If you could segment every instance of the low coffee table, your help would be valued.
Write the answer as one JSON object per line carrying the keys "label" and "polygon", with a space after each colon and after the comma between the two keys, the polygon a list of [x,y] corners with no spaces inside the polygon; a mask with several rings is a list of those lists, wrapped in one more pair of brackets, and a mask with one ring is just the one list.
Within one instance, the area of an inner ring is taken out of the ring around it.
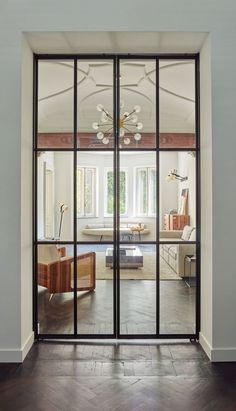
{"label": "low coffee table", "polygon": [[[120,268],[134,268],[143,267],[143,256],[141,251],[139,247],[135,246],[120,246]],[[113,268],[113,248],[107,248],[106,253],[106,267],[110,267]]]}

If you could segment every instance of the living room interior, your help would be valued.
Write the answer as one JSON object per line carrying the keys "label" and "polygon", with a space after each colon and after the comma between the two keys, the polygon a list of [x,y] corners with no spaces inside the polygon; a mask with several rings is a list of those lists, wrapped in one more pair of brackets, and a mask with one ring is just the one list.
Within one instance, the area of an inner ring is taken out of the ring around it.
{"label": "living room interior", "polygon": [[[74,63],[69,60],[59,61],[54,59],[38,61],[38,106],[36,210],[37,232],[37,295],[38,333],[44,335],[71,335],[74,331],[74,301],[76,288],[77,326],[79,335],[112,335],[114,330],[114,291],[117,287],[117,277],[119,274],[119,326],[121,335],[156,335],[157,292],[159,295],[159,333],[165,335],[194,335],[196,331],[196,290],[197,286],[196,251],[196,143],[195,60],[159,60],[159,143],[156,138],[156,60],[120,60],[119,137],[119,168],[114,148],[115,142],[113,104],[114,91],[113,76],[113,62],[104,60],[77,60],[77,120],[76,157],[73,150],[73,81]],[[118,256],[114,257],[113,252],[119,240]],[[119,239],[115,237],[119,227]]]}

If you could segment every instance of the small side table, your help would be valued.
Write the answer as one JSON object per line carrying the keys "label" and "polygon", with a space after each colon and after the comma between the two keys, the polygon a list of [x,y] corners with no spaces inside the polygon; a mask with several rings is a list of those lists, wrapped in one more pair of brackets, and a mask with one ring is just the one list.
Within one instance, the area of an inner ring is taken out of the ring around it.
{"label": "small side table", "polygon": [[133,226],[129,229],[131,229],[132,234],[136,232],[137,234],[138,232],[139,240],[140,242],[141,240],[141,232],[144,231],[144,228],[139,226]]}
{"label": "small side table", "polygon": [[[195,280],[196,278],[196,271],[195,269],[192,276],[192,264],[196,269],[196,256],[194,255],[186,255],[184,259],[184,279],[186,283],[189,287],[197,285],[196,284]],[[189,266],[189,275],[187,278],[186,273],[186,266],[187,262]],[[187,279],[188,277],[188,281]]]}

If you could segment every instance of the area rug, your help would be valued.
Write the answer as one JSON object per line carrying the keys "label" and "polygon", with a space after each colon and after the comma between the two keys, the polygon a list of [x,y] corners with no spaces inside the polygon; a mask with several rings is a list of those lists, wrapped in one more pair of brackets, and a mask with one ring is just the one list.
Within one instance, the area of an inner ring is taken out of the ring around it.
{"label": "area rug", "polygon": [[[156,254],[153,252],[145,252],[143,255],[143,267],[136,268],[120,269],[120,279],[141,280],[156,280]],[[105,267],[105,252],[96,252],[96,280],[107,280],[113,278],[113,271],[110,267]],[[182,278],[178,276],[164,260],[160,257],[160,280],[181,280]]]}

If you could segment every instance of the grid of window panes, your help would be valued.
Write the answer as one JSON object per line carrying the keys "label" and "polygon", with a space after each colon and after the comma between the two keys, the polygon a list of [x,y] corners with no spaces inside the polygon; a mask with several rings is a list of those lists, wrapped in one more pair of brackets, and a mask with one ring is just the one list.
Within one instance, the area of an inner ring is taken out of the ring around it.
{"label": "grid of window panes", "polygon": [[[114,91],[114,60],[98,59],[65,60],[38,60],[37,142],[36,163],[37,176],[36,211],[36,252],[38,333],[48,335],[73,335],[76,329],[77,335],[100,336],[112,336],[117,325],[121,336],[161,334],[195,334],[196,328],[197,264],[196,230],[197,222],[197,176],[196,119],[195,60],[119,59],[119,130],[117,143],[113,117]],[[158,66],[159,73],[159,108],[156,107],[157,97],[156,70]],[[180,93],[180,82],[186,82],[189,95]],[[119,302],[115,308],[114,291],[117,285]],[[114,323],[114,309],[118,310],[119,325]],[[113,233],[119,220],[119,240]],[[117,148],[119,169],[115,169]],[[113,252],[116,246],[118,254],[118,262]],[[75,82],[75,63],[77,70],[77,86]],[[187,234],[183,230],[185,225],[190,227]],[[75,96],[77,101],[77,114],[74,105]],[[63,319],[56,314],[63,311]],[[119,218],[114,214],[117,206]],[[119,282],[114,281],[119,272]],[[177,66],[178,76],[173,74]],[[118,186],[115,194],[115,178]],[[157,137],[157,123],[160,132]]]}

